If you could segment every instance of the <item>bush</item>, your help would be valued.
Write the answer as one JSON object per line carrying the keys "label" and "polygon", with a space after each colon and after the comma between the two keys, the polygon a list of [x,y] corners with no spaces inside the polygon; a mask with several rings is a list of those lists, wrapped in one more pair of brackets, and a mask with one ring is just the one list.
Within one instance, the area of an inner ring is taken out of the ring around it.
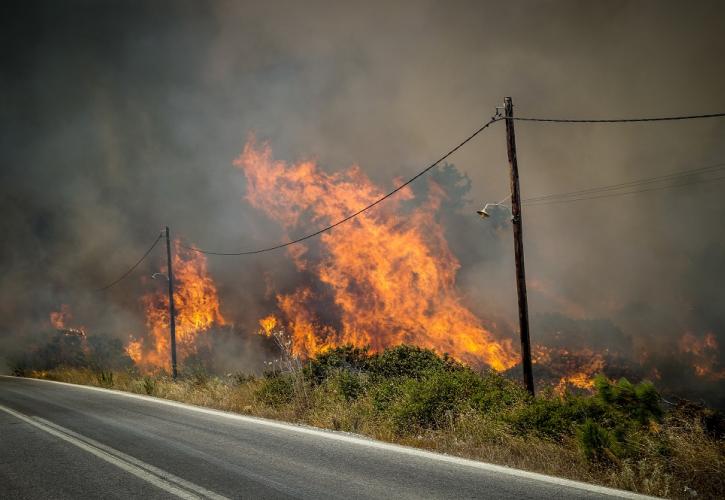
{"label": "bush", "polygon": [[471,406],[479,412],[490,413],[498,413],[529,401],[530,399],[529,393],[519,384],[512,381],[493,371],[489,371],[482,374],[477,374],[475,383],[473,385],[470,397]]}
{"label": "bush", "polygon": [[87,346],[87,350],[85,363],[93,369],[120,370],[126,369],[133,366],[133,362],[130,357],[126,354],[122,341],[118,338],[101,335],[93,335],[89,334],[86,340]]}
{"label": "bush", "polygon": [[327,350],[319,354],[314,358],[310,360],[304,370],[304,375],[317,384],[321,383],[326,379],[333,374],[342,371],[356,371],[360,372],[369,370],[370,356],[367,348],[360,348],[349,345],[339,347]]}
{"label": "bush", "polygon": [[572,419],[572,409],[567,401],[557,398],[546,398],[540,397],[523,406],[510,416],[510,421],[517,432],[521,434],[535,434],[539,436],[556,440],[573,432]]}
{"label": "bush", "polygon": [[449,372],[463,369],[463,365],[455,361],[446,354],[441,357],[431,350],[409,345],[401,345],[384,350],[370,359],[370,369],[373,374],[380,378],[404,377],[417,379],[421,379],[435,372]]}
{"label": "bush", "polygon": [[264,378],[260,387],[255,392],[255,398],[265,404],[274,407],[280,407],[293,401],[295,396],[295,380],[291,373],[280,373],[275,375]]}
{"label": "bush", "polygon": [[588,420],[600,423],[607,422],[612,425],[620,421],[619,416],[597,400],[589,396],[577,396],[568,394],[563,397],[553,396],[538,396],[524,405],[520,406],[508,416],[509,421],[517,432],[524,435],[530,434],[556,441],[560,441],[566,437],[572,436],[578,426]]}
{"label": "bush", "polygon": [[577,441],[580,448],[588,459],[600,461],[606,459],[611,461],[615,454],[612,450],[616,447],[616,441],[610,432],[591,420],[587,419],[577,432]]}
{"label": "bush", "polygon": [[341,370],[333,379],[340,395],[347,401],[351,401],[355,400],[362,395],[365,389],[365,383],[363,377],[361,374],[345,370]]}
{"label": "bush", "polygon": [[644,381],[636,385],[631,384],[626,378],[622,378],[614,384],[602,375],[595,377],[596,398],[603,403],[622,413],[628,417],[637,421],[642,425],[646,425],[651,420],[659,420],[663,414],[660,405],[660,396],[650,382]]}
{"label": "bush", "polygon": [[[517,400],[516,390],[512,390],[510,395],[502,397],[508,390],[503,383],[498,391],[490,392],[491,381],[468,369],[458,369],[453,371],[445,371],[429,372],[425,379],[407,378],[398,383],[385,384],[386,390],[377,396],[377,407],[389,413],[395,430],[400,434],[417,429],[440,428],[446,423],[455,420],[461,412],[471,409],[483,410],[498,409],[509,401]],[[498,379],[493,385],[499,384]],[[501,399],[494,403],[497,398]]]}

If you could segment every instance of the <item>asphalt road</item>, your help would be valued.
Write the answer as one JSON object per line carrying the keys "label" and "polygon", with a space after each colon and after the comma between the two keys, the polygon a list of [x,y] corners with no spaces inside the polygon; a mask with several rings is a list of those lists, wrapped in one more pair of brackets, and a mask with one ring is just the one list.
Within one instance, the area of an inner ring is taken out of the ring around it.
{"label": "asphalt road", "polygon": [[553,498],[562,499],[638,497],[628,493],[392,445],[342,433],[331,432],[210,410],[143,396],[45,381],[0,376],[0,499],[31,498],[317,498]]}

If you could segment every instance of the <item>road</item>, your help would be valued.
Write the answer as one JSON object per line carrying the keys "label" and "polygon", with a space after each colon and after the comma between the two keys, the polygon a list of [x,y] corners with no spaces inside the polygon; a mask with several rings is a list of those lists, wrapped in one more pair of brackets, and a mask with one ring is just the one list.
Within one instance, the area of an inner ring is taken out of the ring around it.
{"label": "road", "polygon": [[38,380],[0,376],[0,498],[293,498],[556,498],[560,499],[643,498],[628,493],[374,441],[367,438],[226,413],[138,395]]}

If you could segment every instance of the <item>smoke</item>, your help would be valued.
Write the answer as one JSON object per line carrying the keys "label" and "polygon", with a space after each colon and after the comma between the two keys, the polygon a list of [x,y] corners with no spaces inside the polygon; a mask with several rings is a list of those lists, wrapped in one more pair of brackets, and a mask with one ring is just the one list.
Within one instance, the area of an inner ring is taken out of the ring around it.
{"label": "smoke", "polygon": [[[139,297],[157,283],[139,279],[163,266],[162,253],[155,253],[133,276],[104,294],[92,291],[115,278],[141,255],[163,227],[204,248],[225,251],[256,248],[279,242],[284,230],[244,202],[245,178],[231,165],[250,133],[271,142],[277,157],[290,161],[312,158],[330,172],[357,163],[376,184],[390,188],[394,178],[410,176],[488,119],[504,96],[513,96],[516,115],[582,117],[656,116],[725,110],[724,11],[722,3],[638,2],[371,2],[355,6],[334,2],[62,2],[3,2],[2,22],[0,224],[5,237],[0,245],[0,353],[18,348],[24,336],[47,326],[48,312],[67,302],[85,328],[121,338],[144,329]],[[683,335],[712,333],[719,345],[725,344],[725,287],[725,233],[718,231],[725,207],[721,184],[712,183],[669,191],[525,209],[524,226],[533,341],[548,341],[560,329],[578,343],[637,353],[647,348],[651,359],[673,359]],[[641,125],[566,125],[516,124],[523,197],[534,196],[620,182],[718,162],[725,158],[724,120]],[[474,213],[479,204],[501,200],[509,191],[502,125],[497,124],[450,159],[457,168],[441,168],[431,177],[449,193],[438,215],[452,251],[461,262],[457,283],[469,306],[502,334],[515,339],[516,319],[511,236],[505,213],[481,222]],[[239,332],[251,332],[276,303],[264,284],[272,278],[279,290],[294,289],[300,277],[284,251],[251,257],[209,258],[210,273],[217,283],[223,311]],[[690,380],[685,366],[672,370],[671,379]],[[696,377],[679,389],[685,395],[699,383]],[[425,180],[413,186],[420,194],[427,189]]]}

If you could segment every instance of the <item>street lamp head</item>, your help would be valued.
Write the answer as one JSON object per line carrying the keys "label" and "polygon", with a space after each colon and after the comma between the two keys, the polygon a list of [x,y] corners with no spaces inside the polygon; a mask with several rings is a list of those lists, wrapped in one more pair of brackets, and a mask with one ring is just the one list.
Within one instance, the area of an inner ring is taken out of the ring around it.
{"label": "street lamp head", "polygon": [[157,272],[152,274],[151,278],[155,280],[161,278],[162,278],[168,281],[168,277],[166,274]]}
{"label": "street lamp head", "polygon": [[486,204],[484,208],[476,211],[478,212],[475,212],[483,219],[488,218],[490,217],[490,213],[487,210],[490,204]]}
{"label": "street lamp head", "polygon": [[506,206],[501,203],[486,203],[484,207],[481,209],[477,211],[477,213],[481,218],[482,219],[490,218],[491,217],[491,213],[489,212],[489,208],[492,207],[502,206]]}

